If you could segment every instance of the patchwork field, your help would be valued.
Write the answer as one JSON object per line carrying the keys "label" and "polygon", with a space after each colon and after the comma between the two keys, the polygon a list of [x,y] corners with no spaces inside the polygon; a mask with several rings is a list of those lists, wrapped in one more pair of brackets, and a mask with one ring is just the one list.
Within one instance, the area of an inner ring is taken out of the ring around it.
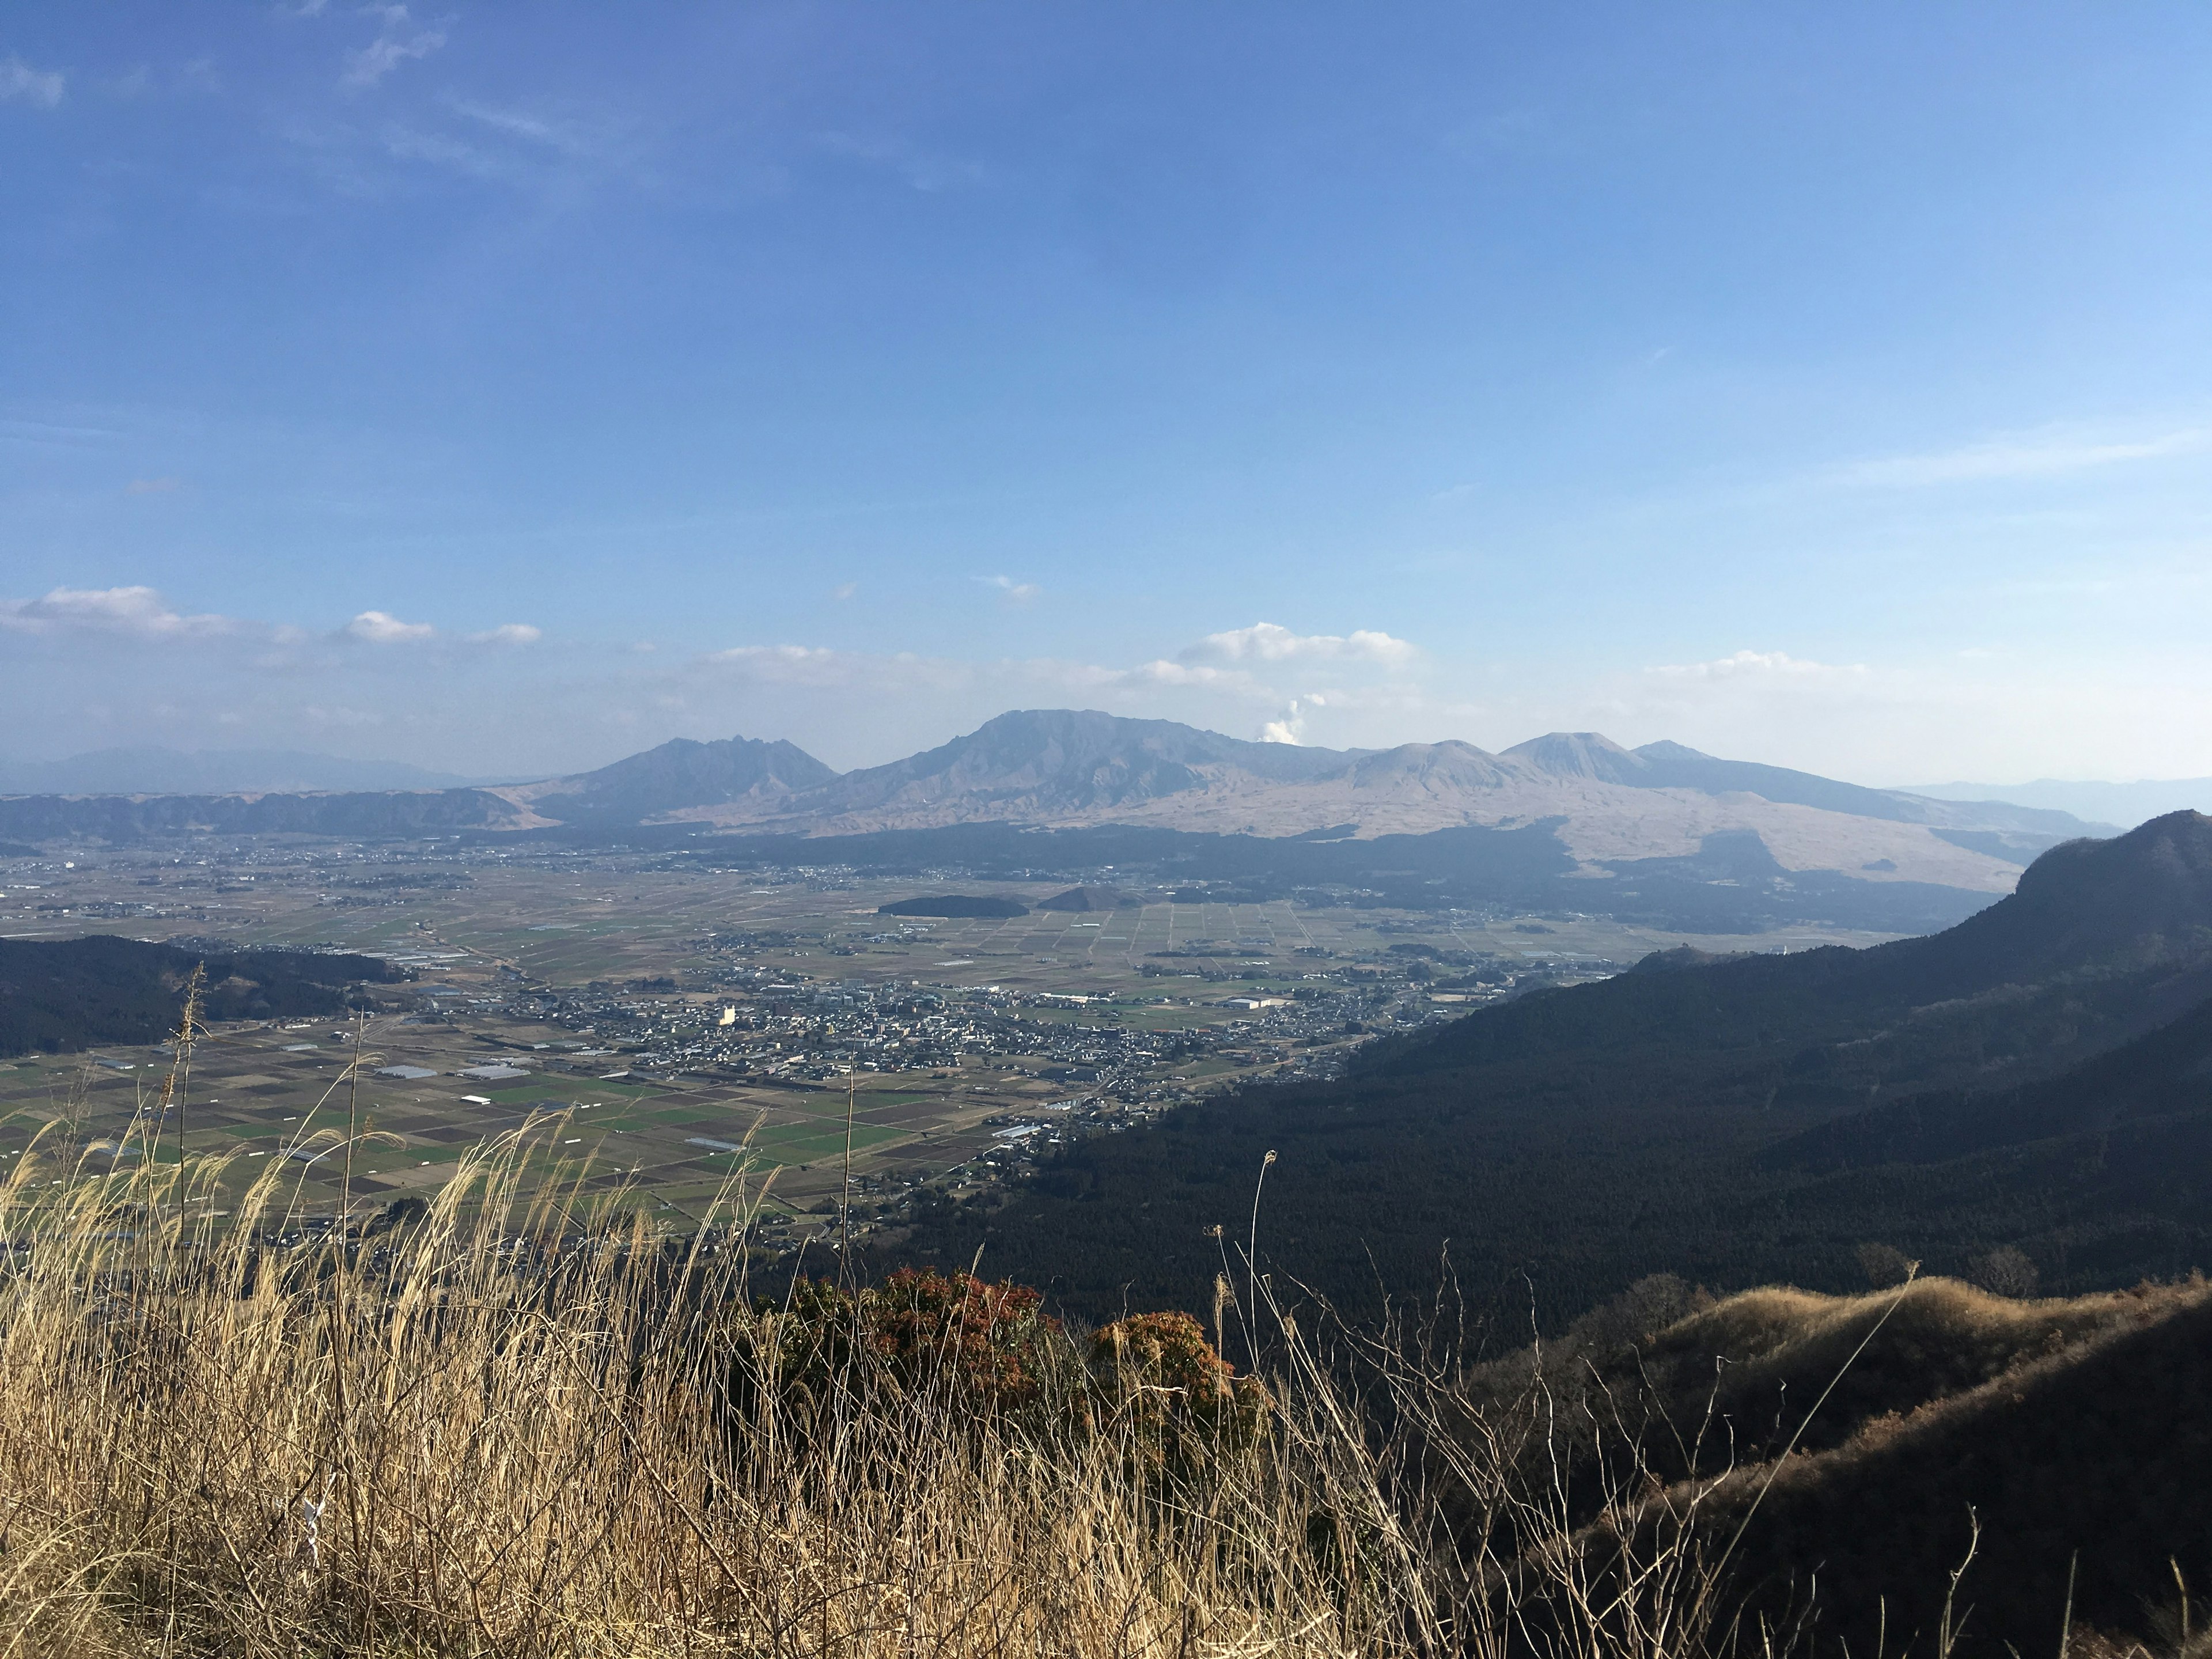
{"label": "patchwork field", "polygon": [[[634,1180],[652,1204],[689,1215],[712,1199],[740,1158],[775,1175],[770,1206],[799,1227],[818,1227],[845,1193],[848,1091],[856,1189],[884,1195],[969,1166],[1013,1133],[1049,1145],[1072,1090],[1050,1062],[1071,1027],[1187,1036],[1202,1050],[1121,1075],[1121,1088],[1174,1090],[1270,1072],[1293,1051],[1278,1017],[1224,1006],[1228,996],[1350,995],[1436,1016],[1405,971],[1418,952],[1566,977],[1608,972],[1653,950],[1687,941],[1716,951],[1872,943],[1874,936],[1810,929],[1737,939],[1668,934],[1587,915],[1506,916],[1291,904],[1178,902],[1154,889],[1135,907],[1088,915],[1036,909],[1066,879],[1019,883],[866,878],[844,871],[734,872],[697,867],[681,856],[259,845],[167,856],[90,853],[68,862],[16,860],[0,872],[0,930],[21,938],[100,933],[344,949],[388,957],[417,975],[367,1023],[359,1086],[340,1086],[353,1036],[331,1025],[259,1025],[217,1031],[198,1048],[180,1129],[187,1149],[237,1152],[240,1179],[269,1157],[286,1159],[304,1211],[327,1213],[349,1177],[355,1197],[382,1203],[442,1180],[465,1148],[542,1114],[567,1114],[559,1146],[602,1183]],[[701,1037],[728,1020],[778,1018],[818,1048],[856,1018],[823,1006],[842,986],[961,999],[987,986],[1016,1034],[989,1053],[939,1054],[917,1066],[887,1059],[777,1073],[698,1059]],[[133,1156],[158,1126],[161,1157],[174,1158],[179,1122],[150,1117],[167,1060],[158,1048],[0,1062],[0,1160],[16,1158],[38,1127],[87,1158]],[[963,921],[882,915],[883,904],[952,891],[1014,899],[1027,915]],[[619,1002],[627,1024],[592,1024],[574,1011]],[[326,1148],[355,1126],[352,1164]],[[467,1076],[489,1063],[512,1075]]]}

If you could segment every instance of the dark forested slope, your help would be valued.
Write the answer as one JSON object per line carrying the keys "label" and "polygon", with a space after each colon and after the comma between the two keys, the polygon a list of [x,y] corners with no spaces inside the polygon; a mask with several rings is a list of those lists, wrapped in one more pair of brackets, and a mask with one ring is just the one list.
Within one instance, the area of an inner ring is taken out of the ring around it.
{"label": "dark forested slope", "polygon": [[374,957],[281,950],[252,950],[212,954],[104,935],[63,941],[0,940],[0,1056],[35,1051],[72,1052],[94,1045],[153,1042],[176,1030],[186,980],[198,963],[207,967],[202,1016],[211,1021],[343,1012],[349,987],[363,982],[386,982],[402,976],[388,964]]}
{"label": "dark forested slope", "polygon": [[[1779,1278],[1842,1286],[1856,1276],[1856,1245],[1893,1237],[1937,1267],[1955,1268],[1993,1242],[2023,1243],[2052,1285],[2094,1286],[2212,1258],[2212,1191],[2157,1166],[2212,1126],[2186,1061],[2158,1069],[2124,1048],[2212,1000],[2212,819],[2185,812],[2106,842],[2069,844],[2039,859],[2013,896],[1942,934],[1878,947],[1669,965],[1525,1000],[1378,1047],[1342,1082],[1246,1092],[1178,1110],[1155,1125],[1091,1140],[1051,1160],[997,1209],[941,1206],[921,1218],[910,1249],[964,1261],[980,1246],[1000,1272],[1051,1286],[1076,1309],[1102,1313],[1133,1301],[1204,1306],[1230,1241],[1244,1234],[1261,1158],[1275,1150],[1259,1225],[1263,1264],[1370,1312],[1382,1297],[1432,1291],[1445,1248],[1469,1289],[1565,1315],[1650,1272],[1674,1271],[1726,1287]],[[1880,1115],[1903,1103],[2026,1125],[2019,1139],[1960,1132],[1922,1155]],[[2100,1061],[2148,1066],[2127,1123],[2109,1123]],[[1820,1152],[1819,1130],[1859,1147],[1848,1159]]]}

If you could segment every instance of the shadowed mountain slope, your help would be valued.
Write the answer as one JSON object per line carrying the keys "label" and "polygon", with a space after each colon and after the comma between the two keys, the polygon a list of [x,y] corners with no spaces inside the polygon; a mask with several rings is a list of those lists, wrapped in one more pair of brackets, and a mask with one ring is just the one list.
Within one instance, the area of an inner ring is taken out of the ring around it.
{"label": "shadowed mountain slope", "polygon": [[[1715,1538],[1743,1532],[1731,1557],[1732,1608],[1784,1623],[1817,1577],[1823,1608],[1815,1652],[1932,1656],[1943,1595],[1963,1561],[1954,1610],[1960,1656],[2052,1651],[2063,1620],[2070,1575],[2076,1632],[2172,1642],[2177,1569],[2198,1593],[2212,1574],[2212,1295],[2202,1279],[2077,1297],[2015,1300],[1938,1277],[1898,1290],[1836,1297],[1770,1285],[1711,1303],[1677,1280],[1650,1280],[1577,1321],[1561,1340],[1474,1369],[1465,1387],[1494,1424],[1518,1416],[1532,1429],[1523,1472],[1547,1482],[1556,1462],[1576,1522],[1592,1522],[1607,1483],[1646,1492],[1637,1534],[1647,1540],[1694,1500]],[[1647,1472],[1671,1486],[1662,1499],[1644,1479]]]}
{"label": "shadowed mountain slope", "polygon": [[64,941],[0,940],[0,1056],[35,1051],[70,1052],[100,1044],[144,1044],[173,1034],[180,1018],[184,986],[194,966],[204,963],[207,973],[202,1014],[210,1021],[343,1013],[347,1006],[346,988],[358,983],[387,982],[404,977],[400,971],[375,957],[284,950],[250,950],[214,954],[104,935]]}
{"label": "shadowed mountain slope", "polygon": [[1986,1100],[2048,1082],[2051,1099],[2092,1100],[2094,1077],[2060,1077],[2197,1011],[2212,997],[2212,943],[2191,921],[2212,898],[2212,820],[2181,814],[2114,840],[2046,854],[2021,892],[1944,933],[1878,947],[1687,963],[1530,997],[1373,1047],[1340,1082],[1250,1091],[1177,1109],[1157,1123],[1086,1142],[1045,1162],[1000,1212],[944,1208],[923,1218],[911,1248],[963,1260],[983,1245],[1006,1273],[1055,1288],[1078,1308],[1110,1310],[1125,1293],[1204,1310],[1220,1260],[1206,1229],[1244,1212],[1262,1156],[1273,1150],[1261,1239],[1265,1263],[1360,1310],[1432,1287],[1447,1242],[1463,1286],[1557,1313],[1594,1303],[1644,1273],[1674,1270],[1725,1286],[1784,1277],[1829,1286],[1852,1281],[1859,1243],[1889,1237],[1943,1269],[1997,1242],[2024,1244],[2055,1286],[2088,1289],[2212,1260],[2212,1186],[2160,1170],[2212,1128],[2186,1064],[2143,1088],[2172,1106],[2112,1131],[2105,1163],[2081,1161],[2100,1132],[2060,1121],[2030,1144],[1966,1139],[1959,1157],[1871,1168],[1777,1151],[1827,1126],[1912,1101]]}
{"label": "shadowed mountain slope", "polygon": [[[1972,1389],[1900,1405],[1901,1416],[1867,1416],[1842,1445],[1784,1467],[1747,1530],[1735,1565],[1741,1582],[1768,1586],[1753,1603],[1772,1613],[1816,1567],[1832,1617],[1820,1644],[1826,1653],[1872,1652],[1886,1622],[1893,1653],[1932,1653],[1948,1575],[1963,1563],[1954,1607],[1970,1610],[1956,1655],[1998,1656],[2051,1649],[2070,1610],[2076,1627],[2141,1640],[2170,1639],[2184,1585],[2200,1598],[2212,1578],[2212,1302],[2200,1285],[2140,1296],[2132,1311],[2077,1346],[2060,1341]],[[1717,1505],[1723,1516],[1747,1510],[1766,1470],[1743,1470]]]}

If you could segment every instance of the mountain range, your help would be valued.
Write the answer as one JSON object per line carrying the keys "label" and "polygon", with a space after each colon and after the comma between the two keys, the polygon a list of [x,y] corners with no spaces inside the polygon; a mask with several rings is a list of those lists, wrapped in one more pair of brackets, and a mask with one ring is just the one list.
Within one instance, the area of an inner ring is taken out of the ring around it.
{"label": "mountain range", "polygon": [[1245,741],[1170,721],[1143,721],[1083,710],[1017,710],[923,754],[840,775],[787,743],[671,744],[580,776],[495,791],[540,823],[593,817],[805,834],[857,834],[986,822],[1067,827],[1112,823],[1252,836],[1380,836],[1478,825],[1503,828],[1561,817],[1563,844],[1588,866],[1609,858],[1693,857],[1710,834],[1753,831],[1786,869],[1850,869],[1869,876],[2004,891],[2027,856],[2096,827],[2068,814],[1996,803],[1938,801],[1654,743],[1630,750],[1595,732],[1552,732],[1495,755],[1457,740],[1381,750],[1333,750]]}
{"label": "mountain range", "polygon": [[514,807],[517,829],[580,822],[681,824],[770,833],[854,835],[990,823],[1061,828],[1118,823],[1268,838],[1362,839],[1470,827],[1510,829],[1547,822],[1585,874],[1602,874],[1608,860],[1698,857],[1713,836],[1753,835],[1784,871],[1840,871],[1864,879],[1920,882],[1992,893],[2006,892],[2024,862],[2050,845],[2104,828],[2060,812],[2000,804],[1940,801],[1760,764],[1723,760],[1665,741],[1629,750],[1595,733],[1549,733],[1495,755],[1457,740],[1348,751],[1246,741],[1168,721],[1129,720],[1091,711],[1010,712],[949,743],[900,761],[839,775],[786,742],[672,743],[588,775],[490,791]]}
{"label": "mountain range", "polygon": [[153,745],[103,750],[46,762],[0,760],[0,794],[149,794],[252,793],[438,789],[467,787],[479,781],[400,763],[357,760],[292,750],[252,749],[181,751]]}
{"label": "mountain range", "polygon": [[[1717,888],[1752,884],[1776,896],[1820,887],[1835,901],[1793,901],[1806,916],[1844,921],[1852,896],[1893,886],[1898,895],[1868,898],[1855,925],[1898,927],[1905,911],[1956,919],[1958,902],[1984,903],[2007,892],[2031,858],[2061,842],[2106,830],[2063,812],[1996,802],[1958,802],[1858,786],[1778,767],[1717,758],[1668,741],[1629,750],[1593,732],[1547,734],[1494,754],[1458,740],[1347,751],[1243,740],[1172,722],[1065,709],[1009,712],[939,747],[890,763],[841,774],[787,741],[674,741],[587,773],[506,787],[339,792],[242,791],[140,794],[49,792],[0,799],[0,838],[24,842],[276,831],[362,837],[459,833],[638,839],[842,837],[848,848],[873,838],[1007,826],[1026,831],[1153,830],[1273,850],[1261,861],[1320,865],[1293,848],[1358,842],[1375,853],[1336,859],[1328,879],[1374,885],[1360,862],[1401,869],[1435,861],[1432,851],[1401,852],[1443,834],[1468,867],[1531,866],[1526,849],[1540,842],[1550,878],[1581,884],[1548,901],[1590,910],[1614,908],[1621,877],[1640,873]],[[1905,890],[1941,897],[1915,911]]]}
{"label": "mountain range", "polygon": [[1728,1288],[1778,1280],[1837,1290],[1861,1282],[1857,1247],[1881,1243],[1949,1273],[1994,1245],[2024,1249],[2052,1290],[2108,1288],[2212,1263],[2212,817],[2179,812],[2111,840],[2062,845],[2031,865],[2014,893],[1945,931],[1861,951],[1838,947],[1721,960],[1669,951],[1606,981],[1535,994],[1369,1046],[1346,1078],[1205,1100],[1049,1158],[996,1210],[948,1204],[923,1213],[909,1248],[921,1260],[985,1260],[1090,1313],[1131,1301],[1206,1310],[1222,1251],[1208,1231],[1247,1212],[1263,1158],[1268,1162],[1261,1265],[1362,1311],[1434,1291],[1448,1260],[1462,1291],[1484,1308],[1571,1313],[1660,1271]]}
{"label": "mountain range", "polygon": [[2128,828],[2176,811],[2212,811],[2212,777],[2119,782],[2043,779],[2013,786],[1959,782],[1910,787],[1902,792],[1950,801],[1999,801],[2028,807],[2063,811],[2087,819]]}

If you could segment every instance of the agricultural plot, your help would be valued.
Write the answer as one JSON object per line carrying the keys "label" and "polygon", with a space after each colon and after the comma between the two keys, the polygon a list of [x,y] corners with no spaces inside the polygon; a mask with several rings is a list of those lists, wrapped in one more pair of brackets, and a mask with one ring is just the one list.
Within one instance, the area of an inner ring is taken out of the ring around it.
{"label": "agricultural plot", "polygon": [[[304,1210],[332,1210],[343,1188],[379,1202],[443,1182],[469,1148],[539,1116],[559,1115],[558,1152],[676,1207],[708,1201],[741,1160],[773,1179],[773,1206],[814,1221],[844,1189],[848,1133],[854,1179],[884,1189],[966,1167],[1068,1097],[1069,1083],[1044,1074],[1053,1043],[1090,1024],[1203,1040],[1217,1051],[1153,1069],[1183,1080],[1228,1080],[1282,1063],[1281,1042],[1244,1049],[1237,1031],[1254,1015],[1222,1006],[1228,993],[1285,995],[1324,974],[1341,983],[1404,965],[1401,946],[1597,973],[1683,941],[1712,951],[1872,943],[1875,937],[1814,929],[1741,939],[1668,934],[1587,916],[1522,917],[1177,900],[1154,891],[1127,909],[1072,915],[1036,907],[1066,884],[714,871],[662,855],[252,845],[176,857],[94,854],[9,878],[39,903],[0,919],[8,933],[38,938],[96,933],[339,949],[386,956],[417,976],[366,1030],[361,1077],[343,1082],[353,1034],[326,1024],[227,1029],[200,1045],[180,1124],[186,1148],[233,1153],[236,1184],[279,1158]],[[987,986],[1036,1042],[990,1054],[934,1054],[909,1070],[873,1061],[846,1076],[771,1074],[650,1055],[635,1034],[574,1038],[544,1012],[562,998],[645,996],[654,1001],[664,1048],[760,1009],[834,1033],[840,1014],[804,1012],[817,992],[856,985],[958,999]],[[53,1151],[86,1158],[175,1157],[179,1120],[155,1113],[167,1057],[142,1050],[0,1063],[0,1165],[12,1163],[41,1125]],[[880,915],[884,903],[951,891],[1011,899],[1030,908],[1018,917],[935,919]]]}

